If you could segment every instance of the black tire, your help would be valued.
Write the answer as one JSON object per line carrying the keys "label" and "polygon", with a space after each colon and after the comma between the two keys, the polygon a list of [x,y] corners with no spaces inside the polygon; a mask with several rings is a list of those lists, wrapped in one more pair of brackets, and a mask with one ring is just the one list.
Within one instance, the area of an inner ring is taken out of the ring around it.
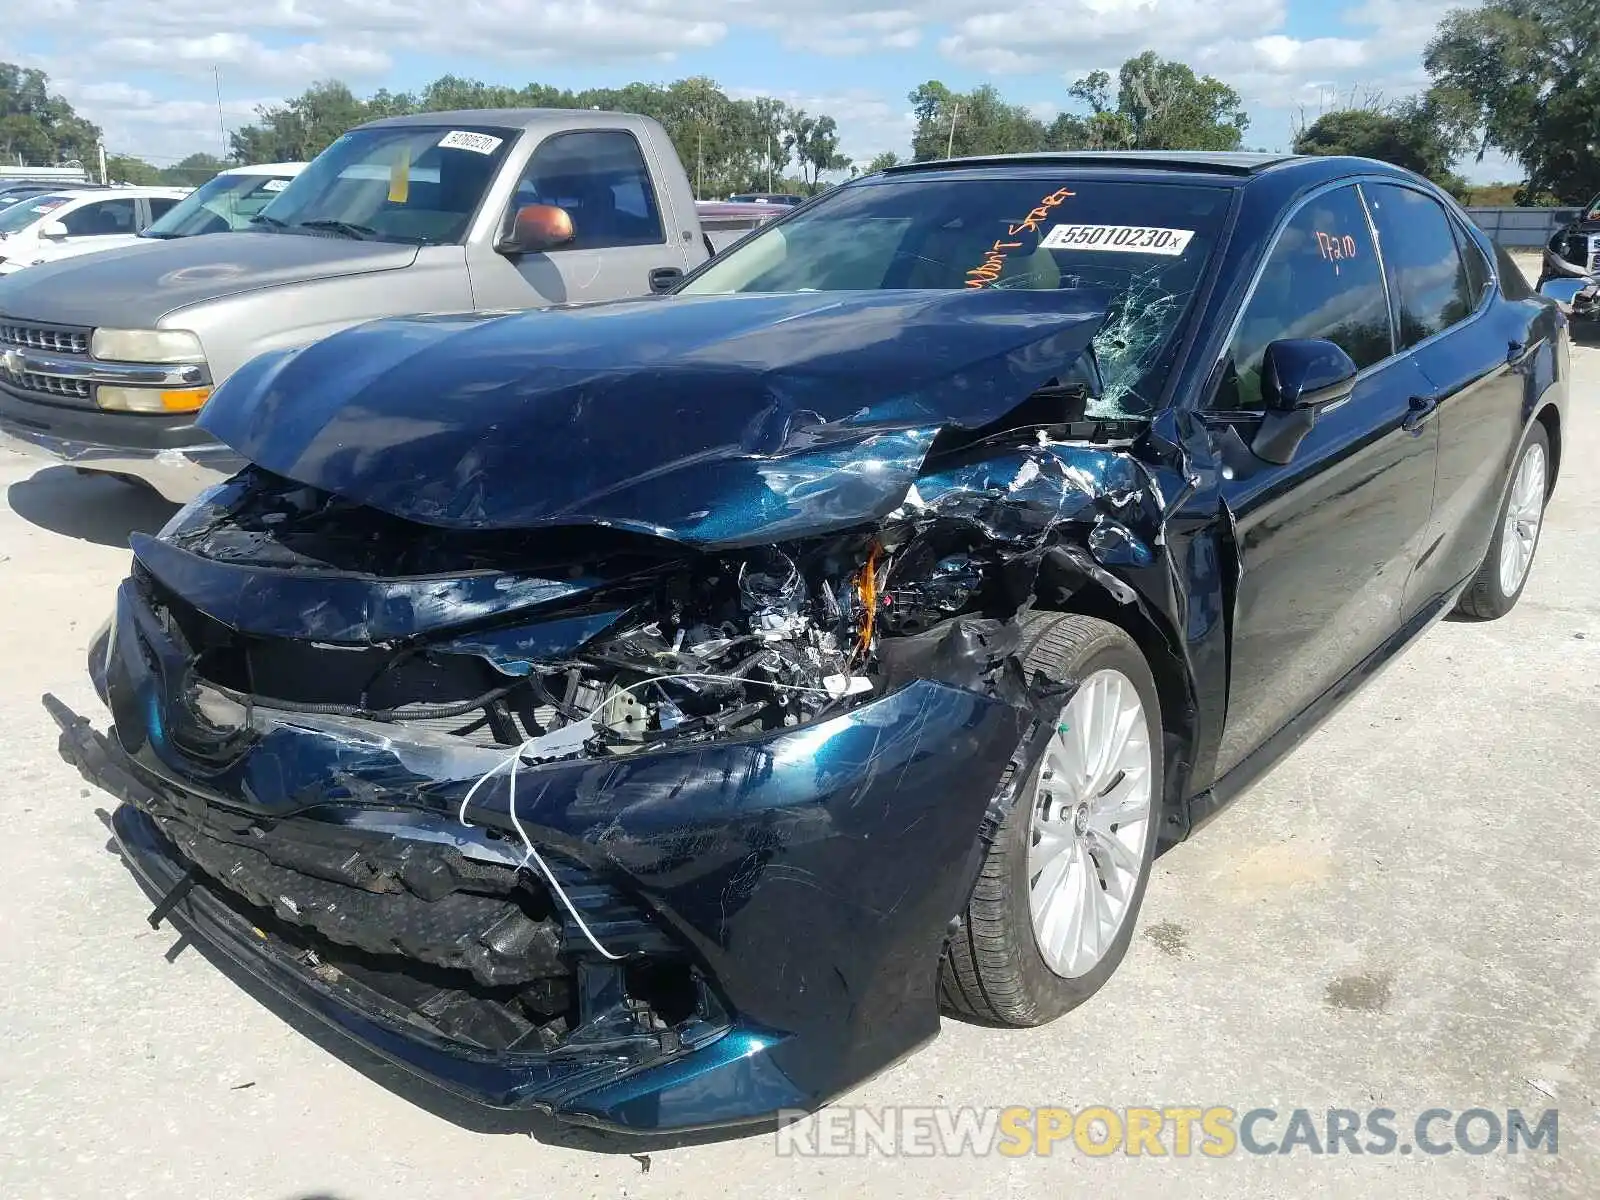
{"label": "black tire", "polygon": [[[1458,601],[1455,612],[1465,617],[1478,620],[1492,620],[1505,616],[1515,607],[1532,572],[1532,560],[1513,593],[1508,594],[1502,589],[1499,570],[1505,535],[1505,520],[1518,470],[1531,447],[1538,446],[1543,453],[1546,467],[1545,504],[1550,495],[1551,463],[1548,436],[1542,424],[1535,422],[1514,461],[1500,507],[1497,511],[1493,535],[1486,556],[1477,573]],[[1543,523],[1542,518],[1535,538],[1533,554],[1536,561],[1539,541],[1542,537]]]}
{"label": "black tire", "polygon": [[[1081,615],[1032,612],[1021,617],[1023,662],[1029,679],[1038,671],[1053,680],[1080,679],[1100,669],[1114,668],[1134,683],[1144,708],[1151,749],[1153,808],[1147,824],[1141,869],[1122,928],[1102,959],[1087,973],[1074,979],[1055,974],[1041,955],[1035,937],[1029,903],[1028,851],[1032,837],[1032,784],[1041,764],[1035,760],[1026,765],[1027,776],[987,852],[965,913],[946,947],[940,967],[942,1008],[957,1017],[1010,1027],[1045,1024],[1089,999],[1113,975],[1131,941],[1153,861],[1161,817],[1164,773],[1159,696],[1147,662],[1131,637],[1115,624]],[[1010,785],[1009,770],[997,794],[1004,795]]]}

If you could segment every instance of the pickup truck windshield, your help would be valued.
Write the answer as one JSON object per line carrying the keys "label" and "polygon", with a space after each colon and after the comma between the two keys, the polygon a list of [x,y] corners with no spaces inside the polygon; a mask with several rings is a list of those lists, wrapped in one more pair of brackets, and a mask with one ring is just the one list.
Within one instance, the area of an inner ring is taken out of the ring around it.
{"label": "pickup truck windshield", "polygon": [[253,219],[251,227],[288,233],[422,244],[457,243],[464,239],[470,221],[519,131],[502,128],[403,125],[350,130],[319,155]]}
{"label": "pickup truck windshield", "polygon": [[145,230],[142,236],[156,238],[174,238],[251,228],[251,219],[286,188],[291,176],[242,175],[218,175],[191,193]]}
{"label": "pickup truck windshield", "polygon": [[809,208],[745,239],[684,286],[680,294],[958,288],[1108,289],[1113,296],[1109,319],[1094,343],[1105,386],[1090,415],[1118,417],[1147,415],[1197,285],[1218,240],[1232,195],[1227,188],[1151,182],[1110,182],[1087,176],[1055,174],[923,179],[902,177],[846,186]]}

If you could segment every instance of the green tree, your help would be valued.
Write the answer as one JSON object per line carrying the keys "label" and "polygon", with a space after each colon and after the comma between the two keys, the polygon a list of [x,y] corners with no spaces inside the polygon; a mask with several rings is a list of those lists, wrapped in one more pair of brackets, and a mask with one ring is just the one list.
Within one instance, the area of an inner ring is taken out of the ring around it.
{"label": "green tree", "polygon": [[1450,167],[1462,148],[1425,102],[1414,99],[1386,107],[1341,109],[1325,113],[1296,136],[1293,146],[1295,153],[1317,155],[1350,155],[1380,160],[1415,172],[1458,194],[1463,194],[1467,185]]}
{"label": "green tree", "polygon": [[0,160],[8,164],[51,166],[72,162],[87,165],[93,163],[101,135],[99,127],[79,116],[62,97],[50,93],[47,74],[0,61]]}
{"label": "green tree", "polygon": [[134,156],[108,154],[106,161],[106,170],[109,181],[144,186],[156,185],[164,182],[161,169],[147,162]]}
{"label": "green tree", "polygon": [[382,91],[362,100],[337,80],[318,84],[292,100],[259,111],[257,122],[232,134],[232,157],[245,163],[310,158],[351,126],[382,117],[412,112],[510,108],[593,108],[642,114],[662,122],[701,197],[767,189],[770,184],[809,190],[820,172],[848,170],[850,162],[837,153],[837,129],[832,117],[815,117],[807,130],[806,148],[811,157],[801,163],[804,179],[790,182],[782,178],[796,154],[787,106],[774,98],[732,99],[710,78],[694,77],[664,85],[636,82],[619,87],[573,91],[535,82],[516,88],[446,74],[414,94]]}
{"label": "green tree", "polygon": [[1162,59],[1151,50],[1124,62],[1119,72],[1115,113],[1109,109],[1109,81],[1101,71],[1074,85],[1071,94],[1080,95],[1080,88],[1094,95],[1094,119],[1115,116],[1115,123],[1104,121],[1106,137],[1118,139],[1133,150],[1237,150],[1249,121],[1237,91],[1211,76],[1198,76],[1184,63]]}
{"label": "green tree", "polygon": [[1237,149],[1249,121],[1236,91],[1211,76],[1197,76],[1190,67],[1147,52],[1124,62],[1116,78],[1101,70],[1075,81],[1067,95],[1086,113],[1060,113],[1047,125],[1025,106],[1007,103],[992,85],[983,85],[969,93],[956,93],[935,79],[909,93],[917,124],[912,142],[916,162],[943,157],[1081,149]]}
{"label": "green tree", "polygon": [[1496,148],[1520,162],[1528,174],[1520,203],[1548,196],[1562,203],[1583,203],[1600,192],[1600,0],[1489,0],[1480,7],[1450,11],[1425,51],[1424,64],[1434,84],[1427,95],[1436,111],[1475,131],[1479,158],[1487,148]]}
{"label": "green tree", "polygon": [[870,161],[865,169],[865,174],[873,174],[887,169],[897,165],[900,161],[898,154],[892,151],[886,151],[878,154]]}
{"label": "green tree", "polygon": [[228,165],[224,160],[205,152],[198,152],[189,155],[173,165],[162,169],[159,173],[159,182],[166,185],[196,187],[208,181]]}
{"label": "green tree", "polygon": [[1025,106],[1008,104],[993,85],[984,84],[968,93],[955,93],[936,79],[923,84],[908,95],[918,122],[912,140],[914,162],[941,158],[1025,152],[1047,148],[1049,131]]}
{"label": "green tree", "polygon": [[309,160],[351,127],[370,119],[366,103],[356,98],[347,85],[338,81],[325,81],[313,85],[299,96],[279,105],[259,107],[257,111],[258,123],[235,131],[229,136],[233,158],[242,163]]}

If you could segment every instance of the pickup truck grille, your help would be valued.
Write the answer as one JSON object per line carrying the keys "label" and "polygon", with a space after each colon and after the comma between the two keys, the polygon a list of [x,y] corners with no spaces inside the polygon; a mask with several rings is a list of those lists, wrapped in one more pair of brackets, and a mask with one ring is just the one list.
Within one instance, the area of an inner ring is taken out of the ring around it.
{"label": "pickup truck grille", "polygon": [[15,373],[6,372],[5,378],[19,389],[48,396],[87,401],[91,398],[91,385],[88,381],[27,372]]}
{"label": "pickup truck grille", "polygon": [[17,323],[0,320],[0,347],[13,346],[20,348],[60,353],[87,354],[92,331],[87,329]]}

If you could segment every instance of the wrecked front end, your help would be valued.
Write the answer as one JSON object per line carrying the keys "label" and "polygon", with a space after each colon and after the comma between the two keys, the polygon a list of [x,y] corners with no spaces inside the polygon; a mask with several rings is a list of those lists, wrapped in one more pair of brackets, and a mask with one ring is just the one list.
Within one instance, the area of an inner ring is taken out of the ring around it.
{"label": "wrecked front end", "polygon": [[679,488],[679,525],[618,498],[640,478],[630,467],[549,515],[561,486],[473,487],[470,520],[422,489],[410,512],[390,488],[394,456],[417,452],[399,440],[366,456],[390,465],[364,478],[347,457],[279,453],[236,432],[236,446],[260,462],[186,508],[157,538],[134,538],[135,564],[90,667],[114,725],[105,735],[52,700],[66,757],[125,803],[114,822],[124,853],[161,903],[283,992],[405,1067],[475,1101],[619,1129],[660,1131],[734,1124],[823,1103],[937,1032],[937,957],[972,887],[1002,779],[1072,684],[1021,676],[1012,618],[1029,605],[1061,606],[1086,588],[1131,606],[1162,590],[1161,489],[1125,449],[1067,441],[1095,384],[1091,355],[1028,375],[1009,345],[999,357],[1044,420],[1000,429],[979,409],[964,427],[934,422],[920,401],[845,434],[836,415],[816,408],[762,456],[718,439],[708,419],[695,479],[716,481],[717,495]]}

